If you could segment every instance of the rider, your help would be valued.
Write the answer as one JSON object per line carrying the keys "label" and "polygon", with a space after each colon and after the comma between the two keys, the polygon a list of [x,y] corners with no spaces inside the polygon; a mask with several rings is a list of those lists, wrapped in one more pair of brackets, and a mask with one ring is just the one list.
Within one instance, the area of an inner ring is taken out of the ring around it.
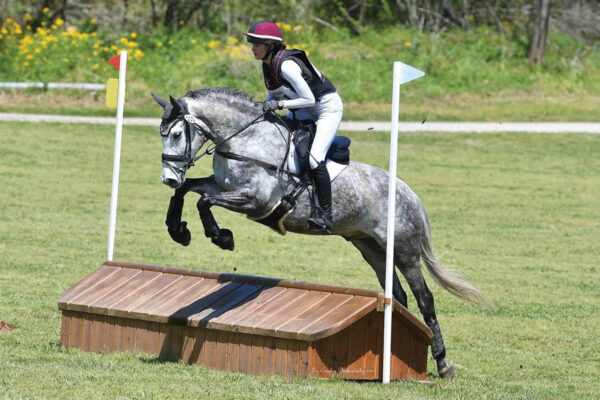
{"label": "rider", "polygon": [[[252,51],[256,60],[262,60],[263,77],[269,94],[263,105],[263,111],[272,111],[285,108],[290,110],[286,117],[301,120],[311,120],[316,122],[316,133],[310,151],[304,160],[305,167],[310,165],[310,174],[314,181],[320,208],[324,211],[312,215],[308,221],[309,229],[319,231],[331,232],[332,224],[331,193],[330,177],[325,164],[326,154],[336,134],[342,119],[343,109],[342,101],[331,81],[312,64],[304,51],[296,49],[287,50],[279,27],[272,21],[260,21],[252,25],[246,34],[248,43],[252,43]],[[301,165],[304,157],[299,155]]]}

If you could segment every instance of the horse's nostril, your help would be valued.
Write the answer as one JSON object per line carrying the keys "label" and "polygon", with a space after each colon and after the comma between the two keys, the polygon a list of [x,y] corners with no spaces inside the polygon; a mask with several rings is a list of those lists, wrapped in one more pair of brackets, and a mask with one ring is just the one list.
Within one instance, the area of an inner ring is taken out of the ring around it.
{"label": "horse's nostril", "polygon": [[168,178],[167,178],[164,183],[169,186],[173,188],[177,188],[179,185],[178,181],[176,179]]}

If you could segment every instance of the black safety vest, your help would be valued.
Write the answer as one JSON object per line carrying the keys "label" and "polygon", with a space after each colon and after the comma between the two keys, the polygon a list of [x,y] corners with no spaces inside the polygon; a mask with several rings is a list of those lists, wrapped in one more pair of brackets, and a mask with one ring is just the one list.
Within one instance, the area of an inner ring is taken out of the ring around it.
{"label": "black safety vest", "polygon": [[319,75],[315,70],[304,51],[295,49],[289,50],[284,49],[277,52],[273,57],[270,66],[263,62],[262,66],[265,85],[268,90],[275,90],[283,85],[295,92],[295,90],[291,84],[284,79],[281,73],[281,66],[284,61],[288,59],[292,59],[300,66],[302,75],[312,92],[316,100],[325,94],[336,92],[336,88],[328,78],[323,74]]}

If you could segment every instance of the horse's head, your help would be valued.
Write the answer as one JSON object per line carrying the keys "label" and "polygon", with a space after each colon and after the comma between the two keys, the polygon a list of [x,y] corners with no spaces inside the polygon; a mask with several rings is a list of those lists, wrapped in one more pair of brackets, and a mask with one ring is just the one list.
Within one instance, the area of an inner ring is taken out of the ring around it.
{"label": "horse's head", "polygon": [[186,103],[183,99],[176,99],[169,95],[170,102],[165,100],[152,93],[152,95],[158,104],[163,107],[164,111],[161,121],[159,131],[163,141],[163,145],[161,181],[165,184],[173,188],[179,188],[185,181],[185,175],[188,169],[194,165],[194,156],[207,140],[210,133],[209,129],[201,120],[193,118],[189,113]]}

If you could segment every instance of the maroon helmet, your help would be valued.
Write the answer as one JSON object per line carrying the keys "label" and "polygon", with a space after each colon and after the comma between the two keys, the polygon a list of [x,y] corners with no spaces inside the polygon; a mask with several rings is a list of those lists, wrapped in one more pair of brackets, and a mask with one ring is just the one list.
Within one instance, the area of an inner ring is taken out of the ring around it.
{"label": "maroon helmet", "polygon": [[281,43],[283,42],[281,30],[279,28],[274,22],[270,21],[259,21],[252,25],[247,33],[243,34],[247,36],[247,41],[251,43],[267,44],[268,45],[274,43]]}

